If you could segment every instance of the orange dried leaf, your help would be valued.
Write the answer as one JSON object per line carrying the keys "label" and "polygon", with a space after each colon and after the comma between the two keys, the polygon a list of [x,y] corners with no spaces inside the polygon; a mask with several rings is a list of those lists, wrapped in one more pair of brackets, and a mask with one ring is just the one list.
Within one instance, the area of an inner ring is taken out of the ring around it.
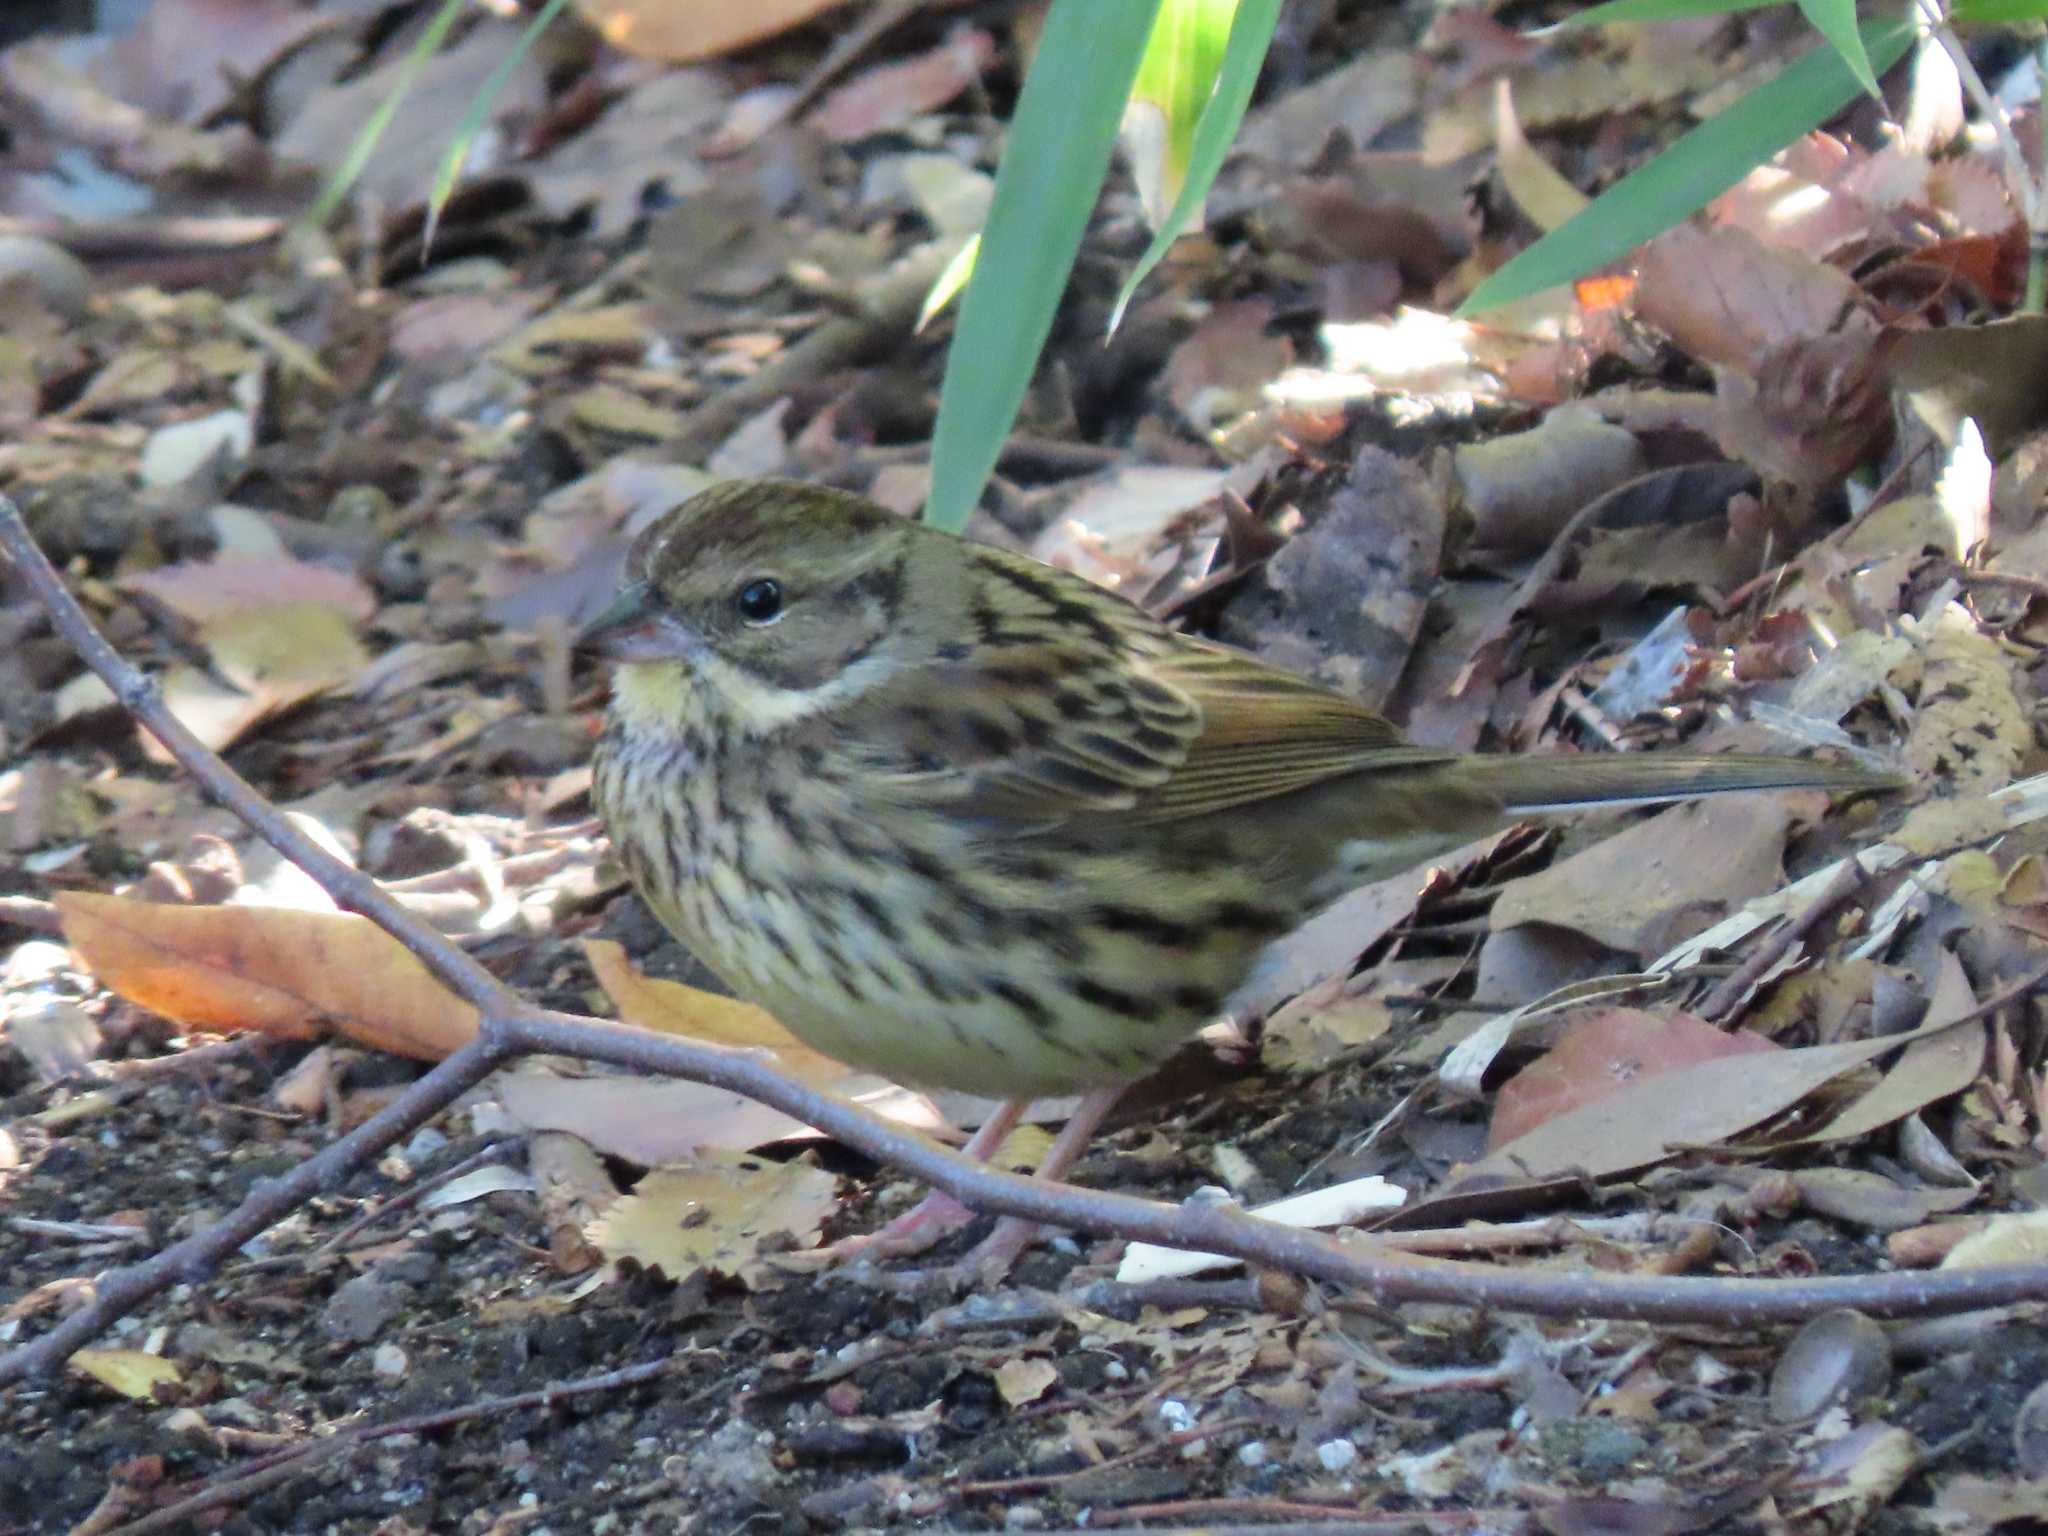
{"label": "orange dried leaf", "polygon": [[577,0],[576,11],[614,47],[639,57],[684,62],[724,55],[799,25],[843,3],[843,0],[694,0],[688,4],[677,4],[672,0]]}
{"label": "orange dried leaf", "polygon": [[1630,274],[1607,274],[1578,279],[1573,285],[1574,293],[1582,309],[1589,311],[1607,311],[1620,309],[1632,300],[1637,280]]}
{"label": "orange dried leaf", "polygon": [[435,981],[424,965],[375,924],[360,916],[255,907],[193,907],[156,904],[90,893],[62,893],[57,900],[67,940],[84,964],[122,996],[186,1026],[230,1032],[257,1030],[280,1038],[311,1039],[333,1028],[361,1044],[423,1060],[437,1060],[469,1041],[477,1030],[477,1012]]}

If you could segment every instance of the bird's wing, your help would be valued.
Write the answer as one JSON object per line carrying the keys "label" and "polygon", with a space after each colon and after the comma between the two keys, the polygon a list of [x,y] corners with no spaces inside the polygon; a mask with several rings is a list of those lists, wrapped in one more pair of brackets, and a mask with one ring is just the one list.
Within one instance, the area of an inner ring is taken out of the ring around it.
{"label": "bird's wing", "polygon": [[1132,610],[1129,621],[1105,605],[1104,615],[1121,631],[1119,645],[1035,636],[921,670],[889,691],[884,729],[868,731],[869,740],[888,741],[889,774],[902,794],[973,815],[1040,825],[1086,814],[1117,813],[1140,821],[1168,821],[1226,811],[1360,770],[1444,761],[1446,754],[1414,746],[1379,716],[1336,693],[1243,654],[1165,631]]}
{"label": "bird's wing", "polygon": [[1192,701],[1203,724],[1168,781],[1139,799],[1132,811],[1143,820],[1170,820],[1228,810],[1357,772],[1448,761],[1451,754],[1414,745],[1380,715],[1328,688],[1228,648],[1175,636],[1172,645],[1148,660],[1148,673]]}

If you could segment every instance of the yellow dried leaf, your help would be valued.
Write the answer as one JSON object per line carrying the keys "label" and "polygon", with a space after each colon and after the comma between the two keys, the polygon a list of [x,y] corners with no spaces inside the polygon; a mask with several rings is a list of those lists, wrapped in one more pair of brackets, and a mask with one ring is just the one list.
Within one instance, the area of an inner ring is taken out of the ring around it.
{"label": "yellow dried leaf", "polygon": [[610,384],[598,384],[572,393],[563,404],[568,420],[576,425],[616,436],[664,442],[681,435],[683,417],[680,412],[659,406],[630,391]]}
{"label": "yellow dried leaf", "polygon": [[1340,988],[1334,995],[1322,988],[1289,1002],[1268,1019],[1261,1036],[1261,1061],[1276,1070],[1303,1072],[1315,1071],[1384,1037],[1394,1024],[1393,1013],[1377,993],[1348,994]]}
{"label": "yellow dried leaf", "polygon": [[1013,1359],[1000,1366],[995,1374],[995,1384],[1006,1405],[1013,1408],[1036,1401],[1058,1381],[1057,1369],[1051,1362],[1043,1359]]}
{"label": "yellow dried leaf", "polygon": [[2003,879],[1999,892],[1999,901],[2007,907],[2030,907],[2048,904],[2048,863],[2037,854],[2029,853],[2017,861]]}
{"label": "yellow dried leaf", "polygon": [[1942,1269],[1967,1269],[2009,1264],[2037,1264],[2048,1258],[2048,1210],[1996,1215],[1984,1228],[1965,1237],[1952,1248],[1942,1262]]}
{"label": "yellow dried leaf", "polygon": [[120,1395],[143,1402],[158,1402],[157,1389],[182,1384],[182,1372],[175,1362],[137,1350],[84,1348],[75,1352],[68,1362],[69,1368],[100,1383]]}
{"label": "yellow dried leaf", "polygon": [[700,1268],[735,1275],[759,1254],[766,1240],[791,1234],[804,1246],[814,1246],[822,1221],[836,1206],[836,1179],[802,1163],[781,1164],[739,1154],[705,1151],[692,1166],[655,1170],[588,1227],[586,1237],[611,1261],[629,1258],[678,1280]]}
{"label": "yellow dried leaf", "polygon": [[1962,794],[1982,794],[2008,784],[2034,741],[2030,722],[2013,686],[2011,670],[2002,652],[1960,608],[1951,605],[1938,619],[1925,647],[1926,669],[1918,710],[1904,750],[1905,763],[1917,777],[1944,777]]}
{"label": "yellow dried leaf", "polygon": [[1007,1136],[988,1160],[992,1166],[1015,1171],[1029,1171],[1040,1164],[1051,1147],[1054,1138],[1044,1127],[1027,1123],[1019,1125]]}
{"label": "yellow dried leaf", "polygon": [[1931,881],[1930,888],[1950,898],[1975,915],[1987,917],[1997,915],[2001,874],[1993,857],[1979,847],[1961,850],[1945,859]]}
{"label": "yellow dried leaf", "polygon": [[1935,857],[1972,844],[1983,842],[2009,831],[2014,824],[2000,805],[1976,795],[1931,801],[1914,808],[1891,841],[1906,852],[1919,857]]}
{"label": "yellow dried leaf", "polygon": [[737,1048],[772,1050],[782,1068],[816,1085],[837,1086],[854,1073],[854,1069],[803,1044],[768,1012],[757,1006],[680,983],[646,976],[631,965],[622,946],[610,941],[586,940],[583,948],[600,985],[616,1007],[622,1021],[657,1032]]}
{"label": "yellow dried leaf", "polygon": [[492,351],[490,360],[519,374],[554,372],[576,361],[631,360],[641,355],[654,320],[646,305],[622,304],[590,309],[559,309],[545,313]]}

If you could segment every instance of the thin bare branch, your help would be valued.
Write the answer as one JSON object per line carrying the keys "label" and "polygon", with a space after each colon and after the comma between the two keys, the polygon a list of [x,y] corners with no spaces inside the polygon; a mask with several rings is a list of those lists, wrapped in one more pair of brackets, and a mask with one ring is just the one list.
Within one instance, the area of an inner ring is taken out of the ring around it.
{"label": "thin bare branch", "polygon": [[[703,1082],[756,1098],[951,1194],[977,1210],[1178,1248],[1219,1253],[1361,1290],[1378,1302],[1429,1301],[1576,1318],[1600,1317],[1729,1324],[1798,1321],[1841,1306],[1881,1316],[1928,1315],[2048,1299],[2048,1264],[1794,1281],[1551,1274],[1369,1255],[1321,1234],[1287,1228],[1208,1202],[1177,1206],[1022,1177],[972,1162],[843,1098],[808,1088],[761,1056],[531,1007],[364,875],[319,848],[169,714],[155,688],[101,637],[36,545],[15,505],[0,496],[0,546],[79,655],[204,788],[347,907],[375,920],[483,1015],[478,1038],[428,1072],[376,1116],[277,1180],[258,1185],[227,1218],[144,1261],[102,1276],[93,1303],[0,1359],[0,1384],[55,1368],[74,1350],[171,1285],[203,1279],[242,1244],[315,1194],[332,1188],[501,1064],[522,1052],[545,1051]],[[2042,982],[2035,973],[1986,1001],[1975,1016],[2004,1007]]]}

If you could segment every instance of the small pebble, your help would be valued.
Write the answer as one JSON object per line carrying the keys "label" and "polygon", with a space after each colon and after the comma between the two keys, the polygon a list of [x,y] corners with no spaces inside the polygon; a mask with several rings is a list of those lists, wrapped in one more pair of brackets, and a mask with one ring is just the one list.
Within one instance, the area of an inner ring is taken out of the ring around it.
{"label": "small pebble", "polygon": [[79,320],[86,310],[93,282],[90,270],[67,250],[51,242],[32,236],[0,236],[0,283],[12,277],[25,280],[52,312],[66,319]]}
{"label": "small pebble", "polygon": [[167,425],[154,431],[144,444],[137,470],[144,485],[159,488],[181,484],[218,457],[231,466],[239,465],[253,449],[254,423],[246,412],[231,409]]}
{"label": "small pebble", "polygon": [[1326,1471],[1335,1473],[1349,1466],[1356,1460],[1358,1453],[1356,1444],[1348,1438],[1338,1438],[1319,1445],[1316,1452],[1318,1462]]}
{"label": "small pebble", "polygon": [[422,1127],[406,1143],[403,1154],[407,1159],[415,1163],[423,1162],[432,1154],[448,1146],[449,1139],[446,1134],[431,1127]]}

